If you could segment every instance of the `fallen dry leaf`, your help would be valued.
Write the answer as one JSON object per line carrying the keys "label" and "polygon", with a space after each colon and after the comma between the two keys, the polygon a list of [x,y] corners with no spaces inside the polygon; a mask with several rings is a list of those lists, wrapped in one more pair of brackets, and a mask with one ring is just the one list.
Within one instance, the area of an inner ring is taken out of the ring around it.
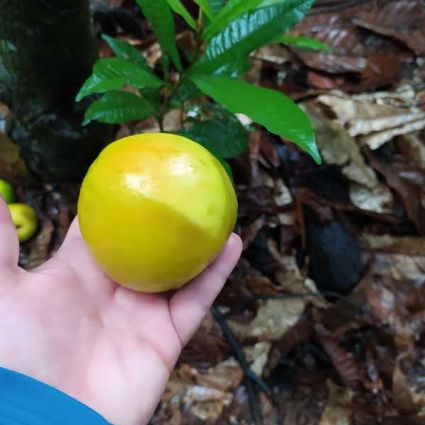
{"label": "fallen dry leaf", "polygon": [[424,379],[425,361],[422,352],[419,351],[400,354],[394,369],[393,382],[393,400],[398,409],[405,414],[415,414],[419,412],[424,413],[425,406]]}
{"label": "fallen dry leaf", "polygon": [[27,184],[32,181],[27,168],[23,159],[21,158],[18,146],[7,136],[0,132],[0,177],[9,181],[13,184]]}
{"label": "fallen dry leaf", "polygon": [[393,400],[396,407],[401,411],[405,413],[411,413],[416,411],[417,409],[413,401],[411,389],[409,385],[407,377],[404,373],[400,368],[398,363],[394,369],[393,382],[392,381],[393,389]]}
{"label": "fallen dry leaf", "polygon": [[221,362],[228,357],[229,353],[227,342],[222,336],[219,328],[210,314],[208,314],[195,334],[184,349],[180,358],[181,362],[203,369],[211,367]]}
{"label": "fallen dry leaf", "polygon": [[25,269],[31,270],[39,266],[46,261],[49,255],[49,246],[52,240],[54,229],[53,223],[49,220],[45,220],[42,224],[40,229],[36,237],[31,243],[31,247],[27,257],[27,262],[25,265]]}
{"label": "fallen dry leaf", "polygon": [[425,254],[425,238],[410,236],[404,236],[398,237],[387,234],[382,235],[368,234],[362,234],[359,239],[362,249],[369,251],[402,255],[413,256],[420,256]]}
{"label": "fallen dry leaf", "polygon": [[387,185],[393,189],[398,195],[409,218],[415,225],[420,234],[425,234],[425,205],[423,201],[423,192],[421,182],[414,179],[407,179],[405,174],[409,174],[409,164],[389,161],[385,158],[380,157],[377,153],[370,151],[366,151],[367,156],[371,164],[386,180]]}
{"label": "fallen dry leaf", "polygon": [[234,358],[230,358],[210,368],[204,373],[198,373],[195,378],[197,383],[202,386],[214,388],[223,391],[228,391],[233,390],[240,385],[243,377],[243,373],[238,362]]}
{"label": "fallen dry leaf", "polygon": [[361,136],[359,140],[363,144],[367,145],[372,149],[376,149],[390,141],[396,136],[411,133],[423,129],[425,125],[425,112],[423,104],[418,103],[419,96],[412,86],[404,86],[393,92],[376,92],[372,94],[363,94],[351,96],[341,93],[326,94],[318,97],[318,101],[331,109],[336,118],[337,123],[347,128],[348,135],[352,137]]}
{"label": "fallen dry leaf", "polygon": [[[425,255],[416,256],[394,255],[387,257],[386,261],[388,261],[391,265],[388,270],[395,276],[401,276],[402,278],[406,278],[412,281],[416,286],[421,287],[425,282],[425,277],[424,273],[425,267]],[[379,257],[382,259],[382,256]]]}
{"label": "fallen dry leaf", "polygon": [[391,279],[388,283],[384,278],[373,275],[368,277],[372,280],[366,287],[367,308],[373,315],[375,319],[383,325],[390,328],[392,333],[397,336],[397,344],[401,346],[408,346],[415,340],[414,331],[410,324],[408,319],[410,315],[406,311],[406,304],[405,297],[401,295],[402,291],[398,292],[394,289],[393,285],[401,286],[406,283],[401,281],[398,282]]}
{"label": "fallen dry leaf", "polygon": [[274,180],[274,201],[276,206],[281,207],[288,206],[293,202],[293,198],[291,193],[287,186],[286,186],[282,180],[282,179],[279,178]]}
{"label": "fallen dry leaf", "polygon": [[264,46],[257,50],[252,54],[251,58],[257,61],[270,62],[274,64],[281,65],[285,63],[290,61],[290,54],[287,49],[282,46],[278,44],[269,44],[271,45]]}
{"label": "fallen dry leaf", "polygon": [[297,298],[279,299],[271,299],[260,303],[260,307],[254,320],[249,325],[246,331],[246,337],[254,337],[264,341],[271,341],[280,339],[287,331],[297,323],[304,311],[306,302],[302,297]]}
{"label": "fallen dry leaf", "polygon": [[329,396],[322,414],[319,425],[352,425],[352,418],[353,408],[352,403],[354,395],[353,391],[348,388],[339,387],[329,380],[326,383],[329,390]]}
{"label": "fallen dry leaf", "polygon": [[[351,136],[345,127],[344,122],[339,122],[336,120],[329,120],[316,102],[309,102],[306,106],[314,127],[317,139],[318,146],[325,163],[339,165],[342,169],[342,173],[352,182],[350,186],[349,194],[351,202],[357,207],[364,210],[379,213],[392,213],[394,210],[394,201],[391,192],[387,187],[380,183],[374,170],[366,163],[359,146],[355,139]],[[327,100],[336,98],[330,95],[326,97],[318,97]]]}
{"label": "fallen dry leaf", "polygon": [[[214,424],[221,416],[225,407],[230,405],[234,397],[233,392],[240,384],[243,377],[243,373],[238,363],[232,357],[215,366],[202,373],[197,369],[186,364],[182,364],[174,370],[168,384],[162,399],[159,415],[168,416],[172,416],[178,425],[178,420],[185,420],[186,415],[189,415],[208,424]],[[176,410],[184,413],[183,419],[180,415],[175,414]]]}
{"label": "fallen dry leaf", "polygon": [[321,417],[324,406],[328,397],[328,390],[323,386],[316,387],[311,385],[300,386],[300,385],[291,396],[289,401],[283,404],[282,409],[285,415],[283,425],[318,425]]}
{"label": "fallen dry leaf", "polygon": [[423,131],[421,132],[416,132],[397,137],[395,141],[397,146],[403,155],[407,159],[410,164],[417,164],[420,168],[425,169],[425,146],[424,142],[425,138],[425,132]]}
{"label": "fallen dry leaf", "polygon": [[264,369],[268,361],[268,357],[272,346],[270,342],[266,341],[262,341],[257,343],[252,346],[244,347],[244,353],[248,362],[250,363],[251,370],[259,376],[263,376]]}
{"label": "fallen dry leaf", "polygon": [[359,184],[353,183],[350,187],[349,195],[352,203],[360,209],[381,214],[394,214],[394,198],[389,188],[382,184],[377,183],[373,189]]}
{"label": "fallen dry leaf", "polygon": [[265,215],[260,215],[260,216],[248,225],[243,227],[241,234],[241,238],[242,236],[244,250],[245,250],[250,246],[257,236],[265,224],[266,220],[266,219]]}
{"label": "fallen dry leaf", "polygon": [[396,0],[398,1],[376,2],[372,2],[368,9],[362,10],[355,16],[354,23],[359,26],[380,34],[391,37],[403,43],[413,50],[419,56],[425,55],[425,47],[424,43],[425,35],[425,11],[422,3],[416,0]]}
{"label": "fallen dry leaf", "polygon": [[[264,137],[260,137],[260,151],[261,155],[258,161],[262,161],[263,165],[267,167],[267,168],[276,169],[280,166],[280,160],[278,152],[270,141]],[[261,160],[264,159],[264,161]]]}
{"label": "fallen dry leaf", "polygon": [[316,324],[315,327],[317,337],[334,365],[337,372],[346,386],[352,389],[356,389],[362,380],[361,373],[357,360],[352,353],[348,352],[345,348],[341,347],[334,337],[330,333],[322,324]]}
{"label": "fallen dry leaf", "polygon": [[229,406],[233,399],[233,394],[207,387],[198,386],[188,386],[182,400],[182,407],[185,409],[189,409],[191,413],[205,423],[210,424],[218,420],[222,414],[223,410],[226,406]]}
{"label": "fallen dry leaf", "polygon": [[[366,1],[336,0],[334,1],[316,2],[310,14],[293,30],[293,34],[303,35],[316,38],[332,46],[333,50],[329,52],[295,51],[296,56],[308,67],[323,72],[323,76],[327,77],[331,73],[338,77],[333,79],[334,85],[343,87],[352,92],[360,92],[391,84],[399,80],[402,74],[402,70],[408,66],[408,61],[412,59],[414,55],[401,46],[398,40],[389,37],[381,31],[365,30],[366,18],[372,16],[378,20],[377,10],[383,10],[385,5],[389,4],[389,8],[394,7],[398,0],[377,0],[373,2]],[[399,13],[391,23],[390,28],[398,28],[392,32],[396,33],[404,26],[404,39],[407,34],[414,37],[418,35],[421,24],[423,14],[410,14],[411,19],[408,24]],[[361,14],[364,18],[363,27],[361,21],[357,26],[355,18]],[[421,8],[420,2],[416,0],[417,8]]]}
{"label": "fallen dry leaf", "polygon": [[363,137],[362,142],[367,145],[373,150],[378,148],[395,138],[397,136],[406,134],[420,130],[425,129],[425,112],[420,118],[407,123],[398,127],[383,131]]}

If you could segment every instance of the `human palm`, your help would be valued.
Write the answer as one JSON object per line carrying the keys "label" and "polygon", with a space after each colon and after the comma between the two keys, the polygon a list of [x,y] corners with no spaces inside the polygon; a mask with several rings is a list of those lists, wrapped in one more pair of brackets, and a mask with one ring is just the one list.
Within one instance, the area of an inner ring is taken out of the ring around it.
{"label": "human palm", "polygon": [[39,268],[30,272],[24,271],[17,266],[19,245],[7,207],[0,199],[0,366],[23,373],[58,388],[96,410],[112,423],[122,425],[139,425],[147,423],[157,404],[182,348],[196,330],[240,256],[242,242],[233,234],[222,253],[208,269],[187,286],[172,294],[140,294],[119,286],[104,276],[90,255],[82,239],[77,221],[73,223],[61,248],[55,256]]}

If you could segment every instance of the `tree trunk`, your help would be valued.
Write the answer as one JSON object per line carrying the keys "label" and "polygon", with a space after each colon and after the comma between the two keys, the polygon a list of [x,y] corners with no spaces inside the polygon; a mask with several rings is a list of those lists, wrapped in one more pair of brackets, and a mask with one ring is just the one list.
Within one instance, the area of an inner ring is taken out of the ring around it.
{"label": "tree trunk", "polygon": [[84,108],[75,104],[74,99],[79,88],[90,73],[96,57],[96,41],[92,31],[88,0],[0,0],[0,99],[10,106],[15,117],[15,122],[11,137],[18,143],[30,169],[47,180],[54,181],[80,177],[108,137],[108,128],[97,124],[82,128],[81,124]]}

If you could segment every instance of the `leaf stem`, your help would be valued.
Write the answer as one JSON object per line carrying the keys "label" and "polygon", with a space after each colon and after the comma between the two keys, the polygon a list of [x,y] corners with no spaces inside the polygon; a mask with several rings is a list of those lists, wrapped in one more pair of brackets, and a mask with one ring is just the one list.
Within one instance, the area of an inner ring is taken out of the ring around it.
{"label": "leaf stem", "polygon": [[156,118],[159,126],[160,132],[164,132],[163,114],[161,111],[161,114]]}
{"label": "leaf stem", "polygon": [[201,33],[203,26],[203,12],[201,7],[200,6],[197,22],[197,30],[196,28],[197,35]]}

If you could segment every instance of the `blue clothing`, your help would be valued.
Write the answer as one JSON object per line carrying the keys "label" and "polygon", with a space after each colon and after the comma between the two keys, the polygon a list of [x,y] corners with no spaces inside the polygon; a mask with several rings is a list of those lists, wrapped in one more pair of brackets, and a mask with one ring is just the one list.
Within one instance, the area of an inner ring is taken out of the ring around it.
{"label": "blue clothing", "polygon": [[0,425],[111,425],[93,410],[75,399],[52,387],[27,376],[0,367]]}

